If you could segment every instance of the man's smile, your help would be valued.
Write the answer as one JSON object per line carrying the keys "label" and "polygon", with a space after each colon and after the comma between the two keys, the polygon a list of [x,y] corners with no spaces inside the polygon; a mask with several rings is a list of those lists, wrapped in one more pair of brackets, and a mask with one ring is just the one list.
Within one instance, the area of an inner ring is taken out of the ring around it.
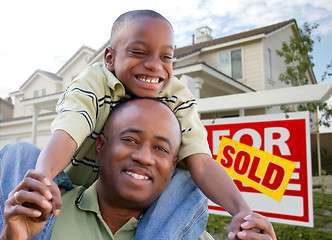
{"label": "man's smile", "polygon": [[146,176],[139,174],[128,171],[125,171],[125,173],[131,176],[136,179],[141,180],[148,180],[151,179],[147,176]]}

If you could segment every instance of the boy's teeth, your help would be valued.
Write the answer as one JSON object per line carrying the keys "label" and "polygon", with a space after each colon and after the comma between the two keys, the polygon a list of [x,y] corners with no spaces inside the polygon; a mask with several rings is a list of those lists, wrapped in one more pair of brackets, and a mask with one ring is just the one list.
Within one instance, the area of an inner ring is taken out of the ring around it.
{"label": "boy's teeth", "polygon": [[140,81],[146,82],[151,83],[149,82],[154,83],[158,83],[159,81],[159,79],[158,78],[152,79],[138,78]]}
{"label": "boy's teeth", "polygon": [[126,172],[127,174],[139,180],[147,180],[150,179],[146,176],[145,176],[138,174],[127,171]]}

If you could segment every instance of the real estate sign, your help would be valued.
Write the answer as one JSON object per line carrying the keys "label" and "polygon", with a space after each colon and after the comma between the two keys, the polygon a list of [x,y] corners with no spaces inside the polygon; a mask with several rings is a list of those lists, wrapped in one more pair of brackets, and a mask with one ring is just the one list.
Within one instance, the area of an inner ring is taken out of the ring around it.
{"label": "real estate sign", "polygon": [[[213,156],[233,178],[233,180],[252,209],[257,212],[267,217],[274,222],[313,227],[313,219],[312,184],[309,112],[297,112],[299,113],[277,114],[210,120],[202,120],[207,132],[210,149]],[[209,213],[227,215],[224,209],[209,201]]]}

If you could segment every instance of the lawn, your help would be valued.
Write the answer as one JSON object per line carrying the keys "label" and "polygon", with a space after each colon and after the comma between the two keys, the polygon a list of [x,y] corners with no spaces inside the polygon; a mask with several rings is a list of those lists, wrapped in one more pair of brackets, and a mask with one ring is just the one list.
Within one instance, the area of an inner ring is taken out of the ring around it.
{"label": "lawn", "polygon": [[[321,192],[313,192],[314,214],[314,228],[303,227],[281,224],[273,223],[273,224],[278,240],[316,240],[320,239],[325,240],[332,240],[332,194],[328,194]],[[227,239],[228,228],[229,228],[231,218],[222,216],[214,215],[210,214],[208,222],[206,229],[216,240],[222,240]]]}

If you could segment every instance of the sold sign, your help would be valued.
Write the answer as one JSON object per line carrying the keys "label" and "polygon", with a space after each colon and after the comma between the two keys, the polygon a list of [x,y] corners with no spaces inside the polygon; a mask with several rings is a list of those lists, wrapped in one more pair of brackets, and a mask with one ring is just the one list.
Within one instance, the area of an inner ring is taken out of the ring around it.
{"label": "sold sign", "polygon": [[274,155],[272,154],[230,139],[225,137],[222,137],[216,161],[227,171],[230,176],[280,202],[296,165],[296,163]]}

